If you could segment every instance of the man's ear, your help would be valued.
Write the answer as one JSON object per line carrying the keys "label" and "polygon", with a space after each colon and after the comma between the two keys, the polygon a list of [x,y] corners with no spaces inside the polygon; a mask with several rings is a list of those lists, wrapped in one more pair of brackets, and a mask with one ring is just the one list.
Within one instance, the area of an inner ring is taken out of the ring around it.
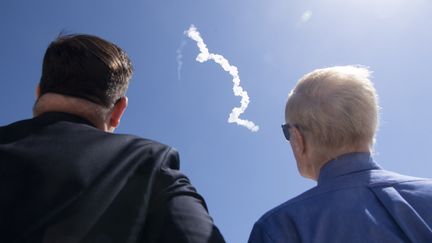
{"label": "man's ear", "polygon": [[306,151],[306,147],[305,140],[303,135],[297,127],[292,127],[291,129],[292,143],[292,147],[298,155],[303,155]]}
{"label": "man's ear", "polygon": [[114,128],[118,127],[119,124],[122,116],[127,107],[128,103],[128,99],[125,95],[124,97],[120,98],[118,102],[114,105],[111,115],[110,122],[110,126]]}
{"label": "man's ear", "polygon": [[40,97],[41,93],[40,85],[39,83],[36,87],[35,91],[36,99],[38,99]]}

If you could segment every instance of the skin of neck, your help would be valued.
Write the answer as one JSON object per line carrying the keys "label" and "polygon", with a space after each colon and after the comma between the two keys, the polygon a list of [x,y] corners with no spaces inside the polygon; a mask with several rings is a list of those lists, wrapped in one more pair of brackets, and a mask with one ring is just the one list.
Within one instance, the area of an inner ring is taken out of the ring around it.
{"label": "skin of neck", "polygon": [[349,146],[337,149],[323,153],[317,151],[311,146],[310,152],[304,155],[303,161],[305,165],[303,170],[303,174],[301,170],[300,173],[305,177],[317,181],[319,177],[322,167],[330,161],[342,155],[350,153],[361,152],[371,152],[370,146],[367,144],[360,144],[355,146]]}
{"label": "skin of neck", "polygon": [[345,146],[337,148],[327,149],[322,149],[321,146],[311,142],[315,138],[307,137],[298,128],[294,127],[290,129],[291,134],[290,145],[296,160],[297,165],[299,172],[303,177],[311,179],[317,181],[319,177],[321,169],[325,164],[334,159],[344,154],[356,152],[371,152],[371,147],[367,141],[361,142],[356,143],[355,145]]}
{"label": "skin of neck", "polygon": [[89,101],[83,99],[59,94],[55,93],[46,93],[46,94],[39,96],[34,105],[33,110],[33,116],[35,117],[47,112],[61,112],[73,114],[79,116],[88,120],[97,128],[107,132],[113,132],[115,127],[110,126],[111,110]]}

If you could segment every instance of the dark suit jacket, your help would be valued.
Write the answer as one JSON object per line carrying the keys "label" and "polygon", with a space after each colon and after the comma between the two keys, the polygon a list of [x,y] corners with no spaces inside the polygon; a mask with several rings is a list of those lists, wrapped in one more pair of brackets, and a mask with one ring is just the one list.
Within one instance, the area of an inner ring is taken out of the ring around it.
{"label": "dark suit jacket", "polygon": [[5,243],[21,242],[32,243],[68,243],[79,242],[102,243],[163,242],[225,242],[209,215],[204,200],[191,185],[187,177],[179,171],[179,160],[178,153],[168,146],[152,141],[133,136],[107,133],[95,128],[87,121],[74,115],[63,113],[46,113],[38,117],[14,123],[0,128],[0,242]]}

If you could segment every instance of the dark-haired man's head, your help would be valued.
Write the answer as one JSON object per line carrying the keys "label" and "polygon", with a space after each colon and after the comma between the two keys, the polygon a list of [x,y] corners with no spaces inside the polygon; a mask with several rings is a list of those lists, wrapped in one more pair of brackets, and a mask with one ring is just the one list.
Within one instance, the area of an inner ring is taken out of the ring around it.
{"label": "dark-haired man's head", "polygon": [[132,67],[131,62],[124,51],[116,45],[96,36],[86,35],[68,35],[59,37],[49,45],[44,56],[40,88],[41,95],[49,92],[67,95],[85,99],[106,107],[110,107],[120,98],[124,96],[130,79],[132,74]]}
{"label": "dark-haired man's head", "polygon": [[[120,113],[120,118],[127,104],[127,99],[125,95],[132,73],[132,64],[126,53],[116,45],[96,36],[80,34],[60,36],[49,45],[44,56],[43,62],[42,73],[37,93],[38,99],[35,105],[34,112],[36,115],[49,111],[61,111],[73,113],[84,116],[90,120],[94,120],[101,116],[109,120],[112,113]],[[121,112],[116,110],[120,104],[123,108]],[[87,108],[89,114],[81,114]],[[66,110],[62,109],[65,105],[68,106]],[[94,118],[88,118],[90,114]]]}

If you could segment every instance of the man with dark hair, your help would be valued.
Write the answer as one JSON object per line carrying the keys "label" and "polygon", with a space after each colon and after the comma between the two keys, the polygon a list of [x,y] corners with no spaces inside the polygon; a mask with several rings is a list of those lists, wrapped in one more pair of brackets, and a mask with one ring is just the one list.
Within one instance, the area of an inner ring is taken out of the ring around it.
{"label": "man with dark hair", "polygon": [[0,128],[0,242],[58,243],[87,242],[91,243],[174,242],[225,242],[209,215],[204,200],[191,185],[187,177],[179,171],[179,157],[174,149],[153,141],[129,135],[113,134],[128,104],[125,94],[132,74],[131,62],[124,51],[117,46],[96,36],[86,35],[68,35],[59,37],[49,45],[43,60],[42,76],[36,92],[38,97],[33,109],[34,118],[17,122]]}

